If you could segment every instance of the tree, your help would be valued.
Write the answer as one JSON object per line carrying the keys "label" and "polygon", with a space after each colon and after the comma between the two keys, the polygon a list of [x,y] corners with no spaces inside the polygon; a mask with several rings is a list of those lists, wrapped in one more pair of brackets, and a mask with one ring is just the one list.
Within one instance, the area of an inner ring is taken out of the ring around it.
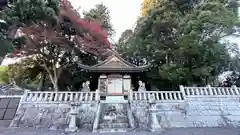
{"label": "tree", "polygon": [[128,29],[124,31],[121,35],[121,36],[118,41],[118,44],[126,44],[126,43],[131,37],[132,35],[133,37],[133,31],[130,29]]}
{"label": "tree", "polygon": [[28,56],[37,61],[44,69],[47,73],[55,91],[59,91],[58,82],[63,70],[67,68],[73,64],[81,60],[82,54],[92,54],[100,56],[109,48],[111,48],[111,45],[107,39],[107,33],[105,33],[97,23],[81,18],[73,8],[70,2],[66,0],[58,1],[59,0],[38,1],[32,0],[28,1],[20,0],[11,8],[6,9],[3,16],[8,24],[13,25],[17,28],[14,29],[20,29],[24,35],[24,41],[22,41],[17,45],[18,50],[13,53],[13,55],[20,53],[23,55]]}
{"label": "tree", "polygon": [[151,8],[155,8],[154,7],[157,2],[157,0],[144,0],[141,5],[141,15],[143,16],[147,16],[148,13]]}
{"label": "tree", "polygon": [[97,21],[103,29],[107,31],[110,36],[112,36],[115,32],[111,23],[110,11],[109,10],[105,5],[101,3],[102,4],[99,4],[95,5],[95,8],[93,8],[88,11],[83,13],[84,14],[84,18],[87,19],[94,21]]}
{"label": "tree", "polygon": [[219,42],[222,38],[233,33],[235,24],[238,24],[237,16],[230,7],[226,7],[224,2],[220,0],[212,0],[202,3],[198,1],[190,0],[185,0],[177,1],[173,0],[169,1],[162,0],[158,0],[154,8],[149,11],[147,16],[140,19],[134,31],[134,35],[129,42],[130,46],[127,51],[133,57],[138,56],[139,59],[148,61],[152,66],[152,67],[149,73],[149,81],[154,85],[158,87],[176,87],[181,84],[187,85],[200,84],[200,85],[210,83],[219,73],[224,71],[223,67],[225,67],[229,64],[230,57],[225,44]]}

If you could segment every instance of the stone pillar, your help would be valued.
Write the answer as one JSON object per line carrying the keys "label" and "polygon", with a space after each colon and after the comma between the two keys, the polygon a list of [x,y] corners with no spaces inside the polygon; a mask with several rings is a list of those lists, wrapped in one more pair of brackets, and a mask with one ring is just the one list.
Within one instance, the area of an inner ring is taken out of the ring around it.
{"label": "stone pillar", "polygon": [[100,100],[100,90],[98,88],[96,91],[96,101],[99,102]]}
{"label": "stone pillar", "polygon": [[76,124],[76,122],[78,111],[77,109],[79,105],[78,103],[71,103],[71,109],[69,113],[70,115],[70,120],[68,128],[64,131],[69,132],[75,132],[79,129],[78,128]]}
{"label": "stone pillar", "polygon": [[132,103],[133,99],[133,92],[130,88],[129,93],[129,102]]}
{"label": "stone pillar", "polygon": [[97,111],[95,115],[95,118],[93,126],[93,132],[97,132],[98,130],[99,121],[101,113],[101,105],[99,102],[98,105],[96,112]]}
{"label": "stone pillar", "polygon": [[124,93],[126,93],[130,92],[131,88],[131,77],[128,75],[124,75],[123,78],[123,89]]}

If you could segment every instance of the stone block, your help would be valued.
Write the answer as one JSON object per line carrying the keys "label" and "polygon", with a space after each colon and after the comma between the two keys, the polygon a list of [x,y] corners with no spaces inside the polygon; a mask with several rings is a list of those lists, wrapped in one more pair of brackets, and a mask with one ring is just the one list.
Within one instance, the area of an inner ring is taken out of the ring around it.
{"label": "stone block", "polygon": [[202,121],[216,121],[221,118],[220,117],[219,115],[217,116],[199,116],[195,115],[193,116],[187,116],[187,117],[186,121],[190,121],[193,122],[201,120]]}
{"label": "stone block", "polygon": [[10,100],[9,98],[3,98],[1,99],[0,100],[0,109],[7,108],[8,105]]}
{"label": "stone block", "polygon": [[193,122],[189,121],[170,121],[170,126],[171,128],[178,127],[176,128],[185,127],[193,127]]}
{"label": "stone block", "polygon": [[218,121],[220,120],[218,119],[216,120],[211,120],[205,121],[207,127],[218,127],[219,125]]}
{"label": "stone block", "polygon": [[17,108],[13,108],[15,109],[6,109],[6,111],[5,115],[3,119],[6,120],[12,120],[14,118]]}
{"label": "stone block", "polygon": [[224,116],[227,117],[229,120],[234,121],[240,121],[240,113],[237,117],[236,115]]}
{"label": "stone block", "polygon": [[0,120],[3,120],[4,115],[6,111],[6,109],[0,109]]}
{"label": "stone block", "polygon": [[185,121],[186,117],[185,116],[181,114],[175,115],[171,115],[165,114],[168,115],[169,119],[169,121]]}
{"label": "stone block", "polygon": [[187,115],[192,116],[219,116],[220,114],[220,110],[188,110],[187,113]]}
{"label": "stone block", "polygon": [[12,98],[14,99],[10,99],[10,101],[8,105],[8,108],[17,108],[19,104],[20,98]]}

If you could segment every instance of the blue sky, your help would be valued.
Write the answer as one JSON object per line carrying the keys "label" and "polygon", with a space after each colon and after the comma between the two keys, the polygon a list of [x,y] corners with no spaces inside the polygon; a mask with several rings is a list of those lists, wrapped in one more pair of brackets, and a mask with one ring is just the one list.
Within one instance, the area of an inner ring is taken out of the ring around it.
{"label": "blue sky", "polygon": [[83,10],[88,10],[92,8],[97,4],[102,3],[108,7],[110,11],[111,19],[113,25],[116,32],[115,36],[113,38],[116,42],[121,35],[121,33],[127,29],[131,29],[134,25],[137,20],[138,16],[140,16],[140,7],[143,0],[69,0],[75,8],[79,8],[77,7],[81,6],[80,12],[85,11]]}

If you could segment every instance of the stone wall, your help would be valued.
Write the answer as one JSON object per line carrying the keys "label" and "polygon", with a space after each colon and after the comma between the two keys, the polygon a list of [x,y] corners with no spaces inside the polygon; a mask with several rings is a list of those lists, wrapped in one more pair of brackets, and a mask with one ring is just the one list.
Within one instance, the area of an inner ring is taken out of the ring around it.
{"label": "stone wall", "polygon": [[[67,104],[22,104],[18,110],[16,114],[14,119],[10,125],[10,127],[25,127],[44,128],[48,128],[54,130],[62,130],[66,129],[69,123],[69,116],[70,106]],[[81,104],[79,108],[79,113],[77,117],[77,123],[79,128],[90,129],[92,128],[93,120],[94,122],[94,117],[96,110],[96,105],[94,104]]]}
{"label": "stone wall", "polygon": [[147,103],[143,103],[139,102],[137,103],[132,103],[130,107],[131,107],[133,117],[135,126],[137,128],[141,129],[145,130],[143,129],[148,129],[149,125],[149,104]]}
{"label": "stone wall", "polygon": [[[178,102],[168,102],[156,103],[156,112],[160,127],[164,129],[166,128],[179,127],[235,127],[240,126],[240,101],[239,103],[240,98],[236,97],[220,97],[222,98],[216,97],[189,97],[182,102],[176,101]],[[149,105],[146,103],[134,103],[130,106],[132,107],[134,119],[137,127],[143,129],[150,126],[151,121],[149,116],[150,114],[149,109]]]}
{"label": "stone wall", "polygon": [[184,126],[205,127],[209,127],[230,126],[239,126],[240,124],[240,101],[239,103],[240,98],[236,96],[231,96],[211,97],[205,96],[207,97],[188,97],[186,100],[187,103],[188,101],[189,107],[187,110],[187,121],[191,123],[190,125],[182,125]]}

